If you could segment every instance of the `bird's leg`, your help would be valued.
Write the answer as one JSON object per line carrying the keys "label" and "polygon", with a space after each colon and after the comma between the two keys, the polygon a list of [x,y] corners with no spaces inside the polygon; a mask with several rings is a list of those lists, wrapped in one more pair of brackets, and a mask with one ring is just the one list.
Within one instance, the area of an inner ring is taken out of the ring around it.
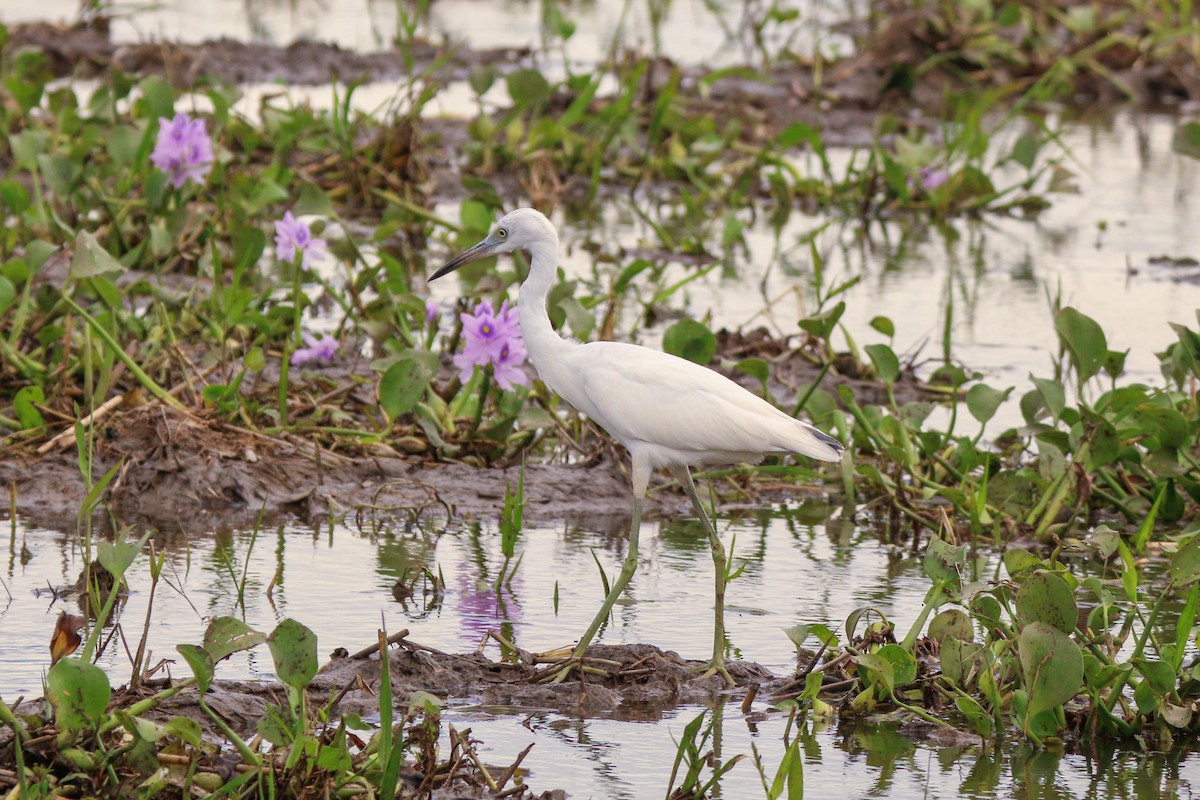
{"label": "bird's leg", "polygon": [[702,677],[706,678],[719,673],[730,687],[736,685],[724,663],[725,639],[724,614],[724,602],[727,568],[727,558],[723,544],[698,494],[689,470],[686,466],[680,465],[671,468],[672,473],[678,482],[682,484],[692,503],[696,513],[704,525],[709,541],[715,572],[715,610],[713,655]]}
{"label": "bird's leg", "polygon": [[635,497],[629,539],[628,551],[617,579],[613,582],[601,608],[581,638],[573,652],[570,661],[553,678],[553,683],[558,683],[565,679],[572,669],[581,666],[588,647],[603,623],[607,620],[613,606],[631,579],[637,568],[638,550],[638,539],[642,509],[642,498]]}

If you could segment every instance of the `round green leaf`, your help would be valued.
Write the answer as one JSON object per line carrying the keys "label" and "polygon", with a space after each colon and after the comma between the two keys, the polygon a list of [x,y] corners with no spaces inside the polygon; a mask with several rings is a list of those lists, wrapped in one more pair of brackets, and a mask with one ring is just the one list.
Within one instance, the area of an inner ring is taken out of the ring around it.
{"label": "round green leaf", "polygon": [[1027,718],[1033,717],[1044,711],[1054,709],[1075,697],[1081,687],[1083,676],[1083,660],[1079,647],[1068,635],[1057,628],[1040,621],[1034,621],[1024,628],[1019,637],[1019,656],[1026,690],[1028,694]]}
{"label": "round green leaf", "polygon": [[1080,380],[1085,381],[1097,374],[1106,361],[1109,352],[1105,335],[1099,324],[1089,317],[1071,307],[1065,307],[1056,314],[1054,324],[1060,338],[1067,348]]}
{"label": "round green leaf", "polygon": [[1012,392],[1013,388],[1009,387],[1001,392],[983,383],[973,385],[967,392],[966,399],[968,410],[977,421],[985,423],[992,418],[1001,404]]}
{"label": "round green leaf", "polygon": [[716,338],[706,326],[696,321],[684,319],[672,324],[664,334],[663,349],[669,353],[706,366],[715,355],[717,345]]}
{"label": "round green leaf", "polygon": [[300,689],[309,683],[317,671],[317,637],[310,629],[293,619],[288,618],[280,622],[267,639],[279,679],[293,688]]}
{"label": "round green leaf", "polygon": [[1017,592],[1016,603],[1018,622],[1024,628],[1036,621],[1051,626],[1065,633],[1073,632],[1077,625],[1077,610],[1072,590],[1065,580],[1055,573],[1047,571],[1038,571],[1025,580]]}
{"label": "round green leaf", "polygon": [[55,709],[56,724],[61,731],[69,731],[93,728],[99,723],[111,698],[111,689],[107,676],[101,668],[74,658],[65,658],[52,665],[46,676],[47,698]]}
{"label": "round green leaf", "polygon": [[433,359],[411,357],[398,360],[387,369],[381,377],[377,391],[380,404],[391,421],[411,411],[422,398],[434,375],[435,365],[430,363]]}
{"label": "round green leaf", "polygon": [[266,640],[266,635],[252,628],[241,620],[231,616],[223,616],[212,619],[204,634],[204,648],[209,654],[214,663],[218,662],[235,652],[250,649]]}
{"label": "round green leaf", "polygon": [[938,614],[929,624],[928,633],[929,637],[940,643],[944,643],[949,638],[957,639],[963,642],[971,642],[974,637],[974,629],[970,619],[963,611],[956,609],[949,609]]}

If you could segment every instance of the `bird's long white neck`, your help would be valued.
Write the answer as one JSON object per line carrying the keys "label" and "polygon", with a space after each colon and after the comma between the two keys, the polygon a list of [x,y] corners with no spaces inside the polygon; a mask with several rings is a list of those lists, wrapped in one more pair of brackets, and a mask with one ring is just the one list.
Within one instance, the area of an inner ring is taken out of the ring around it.
{"label": "bird's long white neck", "polygon": [[530,358],[543,381],[552,388],[561,385],[555,372],[564,368],[562,359],[579,346],[578,342],[564,339],[554,330],[547,313],[547,297],[556,277],[557,253],[557,241],[537,243],[530,248],[531,264],[530,273],[519,289],[519,317],[522,335]]}

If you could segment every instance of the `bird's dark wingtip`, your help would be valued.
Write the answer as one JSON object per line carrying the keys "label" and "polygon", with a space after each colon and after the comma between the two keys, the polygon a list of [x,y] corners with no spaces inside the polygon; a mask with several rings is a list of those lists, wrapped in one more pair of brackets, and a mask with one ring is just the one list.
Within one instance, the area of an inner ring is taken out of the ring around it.
{"label": "bird's dark wingtip", "polygon": [[827,445],[839,455],[844,452],[845,448],[843,444],[836,439],[818,430],[814,429],[814,433],[818,440]]}

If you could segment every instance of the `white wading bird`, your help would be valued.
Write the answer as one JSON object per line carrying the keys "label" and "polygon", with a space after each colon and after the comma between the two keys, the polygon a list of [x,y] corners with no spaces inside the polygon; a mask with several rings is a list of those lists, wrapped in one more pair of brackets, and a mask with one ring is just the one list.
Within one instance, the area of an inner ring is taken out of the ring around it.
{"label": "white wading bird", "polygon": [[767,454],[800,453],[822,461],[838,461],[844,448],[837,440],[794,418],[720,374],[678,357],[633,344],[604,341],[584,343],[557,335],[550,322],[545,302],[557,272],[559,241],[554,225],[539,211],[523,207],[504,216],[485,239],[445,264],[429,280],[437,279],[470,262],[502,253],[523,250],[530,255],[530,273],[520,288],[519,321],[528,354],[544,384],[586,414],[629,450],[632,458],[633,509],[627,557],[602,606],[573,652],[572,663],[556,676],[561,681],[571,667],[580,664],[591,641],[636,570],[642,505],[652,471],[665,466],[683,487],[706,528],[716,572],[715,626],[713,652],[707,675],[720,673],[731,686],[733,682],[724,665],[725,637],[723,619],[726,560],[723,545],[696,492],[689,466],[758,462]]}

